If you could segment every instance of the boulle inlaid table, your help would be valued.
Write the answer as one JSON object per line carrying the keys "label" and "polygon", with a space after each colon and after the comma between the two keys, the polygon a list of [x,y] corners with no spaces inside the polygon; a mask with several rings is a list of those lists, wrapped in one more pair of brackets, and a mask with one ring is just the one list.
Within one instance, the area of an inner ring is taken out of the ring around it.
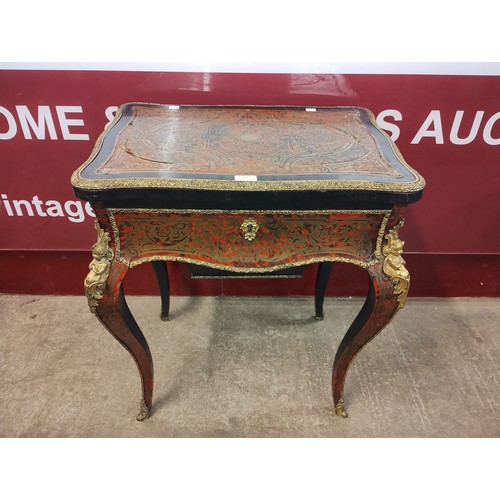
{"label": "boulle inlaid table", "polygon": [[125,302],[122,283],[129,268],[152,261],[160,287],[162,320],[168,318],[169,290],[166,261],[180,261],[215,274],[247,277],[287,275],[312,263],[319,263],[315,297],[315,318],[323,318],[323,297],[333,262],[354,264],[367,270],[370,288],[364,305],[340,343],[333,364],[333,401],[336,414],[346,418],[343,390],[348,367],[357,353],[372,340],[404,305],[411,280],[402,255],[403,243],[398,236],[406,206],[420,199],[425,185],[423,178],[405,162],[392,140],[377,126],[370,110],[356,107],[305,108],[291,107],[183,106],[131,103],[119,107],[114,120],[101,134],[89,159],[71,176],[76,196],[91,203],[96,215],[97,242],[92,246],[92,258],[83,286],[92,312],[117,340],[130,352],[138,367],[143,387],[138,421],[150,416],[153,398],[153,364],[149,345]]}

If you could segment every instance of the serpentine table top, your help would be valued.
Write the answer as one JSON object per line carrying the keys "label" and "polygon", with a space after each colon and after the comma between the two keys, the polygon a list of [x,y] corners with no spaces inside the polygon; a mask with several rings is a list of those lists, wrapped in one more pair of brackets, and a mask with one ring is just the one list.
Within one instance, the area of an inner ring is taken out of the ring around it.
{"label": "serpentine table top", "polygon": [[[395,145],[377,125],[371,112],[366,109],[350,107],[321,108],[198,106],[175,106],[144,104],[127,104],[118,109],[114,122],[99,139],[89,160],[73,174],[72,182],[79,196],[90,201],[104,200],[111,202],[132,197],[143,197],[148,204],[161,205],[161,200],[180,205],[187,190],[198,192],[198,205],[234,208],[254,203],[266,202],[270,207],[298,202],[293,208],[325,207],[331,209],[333,204],[341,207],[351,201],[368,205],[415,202],[420,198],[424,185],[423,178],[406,164]],[[225,203],[221,191],[234,193]],[[314,200],[306,200],[314,193]]]}

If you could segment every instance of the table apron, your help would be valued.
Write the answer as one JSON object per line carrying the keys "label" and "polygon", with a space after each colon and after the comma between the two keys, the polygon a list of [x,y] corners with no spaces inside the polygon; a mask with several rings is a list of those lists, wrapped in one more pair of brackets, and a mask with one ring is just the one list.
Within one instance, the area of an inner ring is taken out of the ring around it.
{"label": "table apron", "polygon": [[381,260],[381,246],[392,210],[275,211],[271,212],[249,211],[144,209],[111,209],[106,210],[113,232],[113,245],[116,259],[130,267],[154,260],[172,260],[199,264],[219,269],[244,272],[264,272],[324,261],[335,261],[348,262],[366,268]]}

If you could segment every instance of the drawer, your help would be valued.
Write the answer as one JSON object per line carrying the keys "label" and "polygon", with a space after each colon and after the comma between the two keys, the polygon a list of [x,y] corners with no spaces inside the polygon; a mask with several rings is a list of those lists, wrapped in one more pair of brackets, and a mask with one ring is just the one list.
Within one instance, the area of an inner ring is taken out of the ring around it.
{"label": "drawer", "polygon": [[114,232],[116,258],[132,267],[143,262],[159,259],[183,261],[226,270],[246,272],[263,272],[327,260],[345,261],[367,266],[374,255],[378,253],[385,225],[390,211],[279,212],[275,213],[254,212],[200,211],[180,211],[142,209],[109,209],[108,213]]}

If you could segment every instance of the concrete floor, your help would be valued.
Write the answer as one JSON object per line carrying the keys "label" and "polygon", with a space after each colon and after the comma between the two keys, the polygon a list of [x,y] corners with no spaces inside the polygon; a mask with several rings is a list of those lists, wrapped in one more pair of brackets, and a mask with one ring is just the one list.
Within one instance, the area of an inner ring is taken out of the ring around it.
{"label": "concrete floor", "polygon": [[326,319],[321,322],[313,320],[313,298],[199,297],[173,297],[170,322],[160,322],[158,297],[131,297],[127,300],[152,349],[156,380],[152,418],[142,423],[136,421],[140,396],[139,376],[132,359],[90,313],[84,297],[25,296],[0,295],[1,340],[0,347],[0,437],[500,437],[500,301],[496,299],[410,299],[393,322],[355,358],[344,389],[349,419],[341,419],[333,414],[330,385],[331,367],[338,343],[363,302],[358,299],[325,299]]}

